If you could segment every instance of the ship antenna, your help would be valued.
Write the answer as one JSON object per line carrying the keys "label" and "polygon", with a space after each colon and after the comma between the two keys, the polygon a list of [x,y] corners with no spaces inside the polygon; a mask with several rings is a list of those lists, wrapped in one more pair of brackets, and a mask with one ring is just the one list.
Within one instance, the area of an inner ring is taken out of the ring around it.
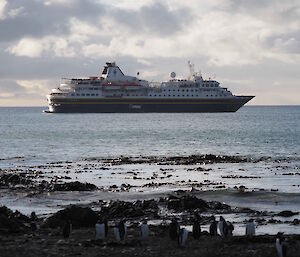
{"label": "ship antenna", "polygon": [[193,79],[191,78],[195,75],[194,64],[192,64],[189,60],[188,63],[189,68],[190,72],[190,75],[189,79]]}

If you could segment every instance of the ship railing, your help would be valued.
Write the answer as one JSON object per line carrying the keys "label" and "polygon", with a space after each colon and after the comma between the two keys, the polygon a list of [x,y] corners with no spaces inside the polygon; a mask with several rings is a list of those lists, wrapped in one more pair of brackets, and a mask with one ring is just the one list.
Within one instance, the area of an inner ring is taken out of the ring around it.
{"label": "ship railing", "polygon": [[158,88],[160,88],[162,84],[163,83],[157,82],[149,82],[149,87]]}

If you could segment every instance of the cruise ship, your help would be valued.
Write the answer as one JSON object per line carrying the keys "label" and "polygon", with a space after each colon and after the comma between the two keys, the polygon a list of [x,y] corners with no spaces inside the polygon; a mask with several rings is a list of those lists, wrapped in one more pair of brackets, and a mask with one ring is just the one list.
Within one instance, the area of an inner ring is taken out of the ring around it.
{"label": "cruise ship", "polygon": [[158,83],[153,83],[139,78],[139,73],[135,76],[126,76],[115,62],[107,62],[100,76],[84,78],[78,78],[62,79],[65,81],[60,86],[52,90],[47,97],[49,110],[45,112],[56,113],[102,113],[163,112],[167,113],[192,112],[235,112],[255,96],[237,96],[232,94],[227,88],[221,87],[219,82],[211,79],[205,80],[200,73],[194,71],[194,67],[189,61],[190,76],[186,79],[177,79],[175,72],[171,72],[169,81]]}

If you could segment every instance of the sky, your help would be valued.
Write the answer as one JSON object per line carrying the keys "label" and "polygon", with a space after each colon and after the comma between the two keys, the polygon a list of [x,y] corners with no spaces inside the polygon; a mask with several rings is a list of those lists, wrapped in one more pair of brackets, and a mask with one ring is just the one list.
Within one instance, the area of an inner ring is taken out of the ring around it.
{"label": "sky", "polygon": [[161,0],[23,0],[0,0],[0,106],[47,106],[46,95],[61,82],[61,77],[84,77],[100,75],[106,61],[116,61],[125,74],[134,75],[139,72],[141,78],[151,81],[161,81],[168,80],[172,71],[176,72],[177,77],[184,78],[188,76],[188,61],[190,60],[205,78],[214,78],[220,82],[222,86],[227,87],[235,94],[242,95],[250,94],[257,96],[249,103],[256,105],[300,105],[300,0],[294,0]]}

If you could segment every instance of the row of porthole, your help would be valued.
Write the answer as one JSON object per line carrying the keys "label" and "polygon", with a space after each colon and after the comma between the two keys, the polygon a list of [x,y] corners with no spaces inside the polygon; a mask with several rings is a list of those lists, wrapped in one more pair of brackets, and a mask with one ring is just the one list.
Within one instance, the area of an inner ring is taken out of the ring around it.
{"label": "row of porthole", "polygon": [[[76,94],[76,96],[99,96],[99,94]],[[151,96],[156,97],[162,97],[162,95],[149,95],[151,98]],[[176,95],[163,95],[163,97],[169,96],[167,97],[171,97],[170,96],[176,97]],[[211,97],[215,96],[216,98],[217,96],[222,97],[222,95],[210,95]],[[177,97],[185,97],[185,95],[177,95]],[[143,96],[141,95],[126,95],[129,96]],[[194,95],[186,95],[187,97],[192,96],[190,97],[194,97]],[[71,94],[71,96],[75,96],[75,94]],[[195,97],[197,97],[200,95],[195,95]],[[209,95],[206,95],[207,98]],[[123,96],[122,94],[121,96]]]}
{"label": "row of porthole", "polygon": [[[76,96],[99,96],[99,94],[76,94]],[[71,96],[75,96],[75,94],[71,94]]]}
{"label": "row of porthole", "polygon": [[[179,97],[186,97],[184,96],[191,97],[189,96],[194,97],[194,95],[193,95],[177,95]],[[156,97],[160,97],[163,95],[149,95],[151,97],[152,96]],[[176,97],[176,95],[164,95],[162,96],[166,97],[166,96],[170,97],[171,96]],[[221,97],[224,95],[210,95],[212,98],[213,96],[218,97],[218,96]],[[195,97],[197,97],[200,95],[195,95]],[[209,95],[206,95],[207,98]]]}

